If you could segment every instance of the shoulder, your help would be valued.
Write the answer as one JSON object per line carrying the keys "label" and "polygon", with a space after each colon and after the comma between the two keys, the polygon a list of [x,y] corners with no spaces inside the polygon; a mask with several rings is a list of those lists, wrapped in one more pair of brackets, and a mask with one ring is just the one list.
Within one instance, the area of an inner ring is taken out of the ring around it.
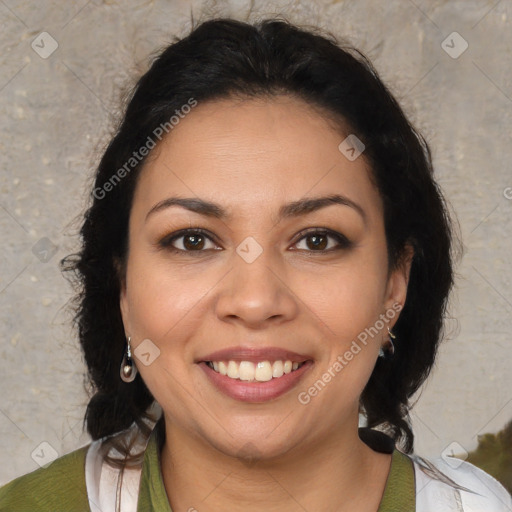
{"label": "shoulder", "polygon": [[487,473],[470,463],[457,459],[447,458],[428,459],[413,455],[409,455],[414,465],[416,483],[417,511],[426,510],[431,507],[447,506],[447,510],[458,510],[466,512],[512,512],[512,498],[508,491],[497,480]]}
{"label": "shoulder", "polygon": [[89,510],[85,479],[85,458],[89,446],[85,446],[57,459],[50,464],[18,478],[0,488],[0,512],[13,511],[19,512],[52,511],[58,510],[63,512],[84,511]]}

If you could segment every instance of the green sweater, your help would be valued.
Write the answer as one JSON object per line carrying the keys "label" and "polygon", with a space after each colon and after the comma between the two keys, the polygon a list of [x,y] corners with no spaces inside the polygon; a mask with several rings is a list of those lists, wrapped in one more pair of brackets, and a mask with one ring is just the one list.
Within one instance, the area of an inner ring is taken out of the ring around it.
{"label": "green sweater", "polygon": [[[51,465],[15,479],[0,489],[0,512],[89,512],[89,507],[85,479],[85,456],[89,447],[85,446],[54,461]],[[415,508],[415,496],[414,473],[412,462],[407,456],[395,449],[393,452],[391,468],[378,512],[413,512]],[[160,465],[159,444],[154,430],[148,443],[143,462],[137,511],[142,512],[156,511],[161,512],[172,512],[163,483]]]}

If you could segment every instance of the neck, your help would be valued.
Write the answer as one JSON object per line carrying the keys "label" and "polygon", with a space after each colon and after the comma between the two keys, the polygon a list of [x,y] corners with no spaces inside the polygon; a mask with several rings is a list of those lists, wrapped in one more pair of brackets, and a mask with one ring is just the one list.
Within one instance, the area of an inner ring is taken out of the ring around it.
{"label": "neck", "polygon": [[260,512],[263,501],[267,512],[302,511],[306,510],[343,512],[357,510],[361,512],[376,512],[382,497],[391,462],[391,455],[375,452],[359,439],[357,428],[344,429],[307,446],[297,445],[279,457],[242,460],[223,453],[201,439],[179,428],[169,420],[165,422],[166,437],[161,456],[163,481],[172,510],[209,512],[228,509]]}

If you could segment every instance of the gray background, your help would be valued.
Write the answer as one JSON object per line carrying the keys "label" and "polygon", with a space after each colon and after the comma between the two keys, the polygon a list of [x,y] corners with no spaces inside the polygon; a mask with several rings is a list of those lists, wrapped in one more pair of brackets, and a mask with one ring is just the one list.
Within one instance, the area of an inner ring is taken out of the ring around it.
{"label": "gray background", "polygon": [[[58,270],[58,260],[77,248],[77,217],[85,208],[93,169],[108,139],[121,91],[147,67],[149,54],[189,30],[191,9],[195,19],[217,14],[246,18],[250,2],[126,1],[31,2],[0,0],[1,44],[0,107],[0,184],[0,320],[2,327],[0,370],[0,435],[1,450],[0,484],[35,468],[57,454],[62,455],[89,441],[82,431],[82,418],[87,398],[83,387],[84,368],[66,305],[72,290]],[[452,320],[447,321],[448,340],[442,347],[437,368],[424,388],[412,415],[417,438],[416,451],[425,456],[437,456],[446,449],[457,451],[475,449],[478,434],[497,431],[512,419],[511,328],[512,309],[511,256],[512,198],[512,122],[512,1],[449,1],[372,0],[328,2],[254,2],[250,20],[281,13],[294,22],[316,24],[345,37],[368,54],[409,115],[431,143],[439,182],[457,215],[466,252],[458,268],[457,287],[452,299]],[[55,52],[43,59],[30,45],[37,44],[40,52],[49,51],[51,41],[40,33],[48,32],[59,45]],[[456,30],[470,46],[456,59],[465,42],[451,34]]]}

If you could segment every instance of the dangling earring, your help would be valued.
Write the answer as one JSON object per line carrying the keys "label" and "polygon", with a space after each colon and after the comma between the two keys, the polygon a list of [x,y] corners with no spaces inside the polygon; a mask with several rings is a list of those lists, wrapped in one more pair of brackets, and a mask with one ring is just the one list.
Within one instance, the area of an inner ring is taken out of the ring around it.
{"label": "dangling earring", "polygon": [[389,337],[386,343],[382,348],[381,346],[379,353],[379,357],[380,357],[386,360],[391,360],[393,357],[395,352],[395,348],[393,342],[394,339],[396,339],[396,335],[394,335],[388,327],[388,331]]}
{"label": "dangling earring", "polygon": [[131,342],[131,337],[127,337],[127,346],[121,363],[120,372],[120,376],[123,381],[128,383],[132,382],[135,378],[137,374],[137,369],[134,363],[132,358],[130,342]]}

